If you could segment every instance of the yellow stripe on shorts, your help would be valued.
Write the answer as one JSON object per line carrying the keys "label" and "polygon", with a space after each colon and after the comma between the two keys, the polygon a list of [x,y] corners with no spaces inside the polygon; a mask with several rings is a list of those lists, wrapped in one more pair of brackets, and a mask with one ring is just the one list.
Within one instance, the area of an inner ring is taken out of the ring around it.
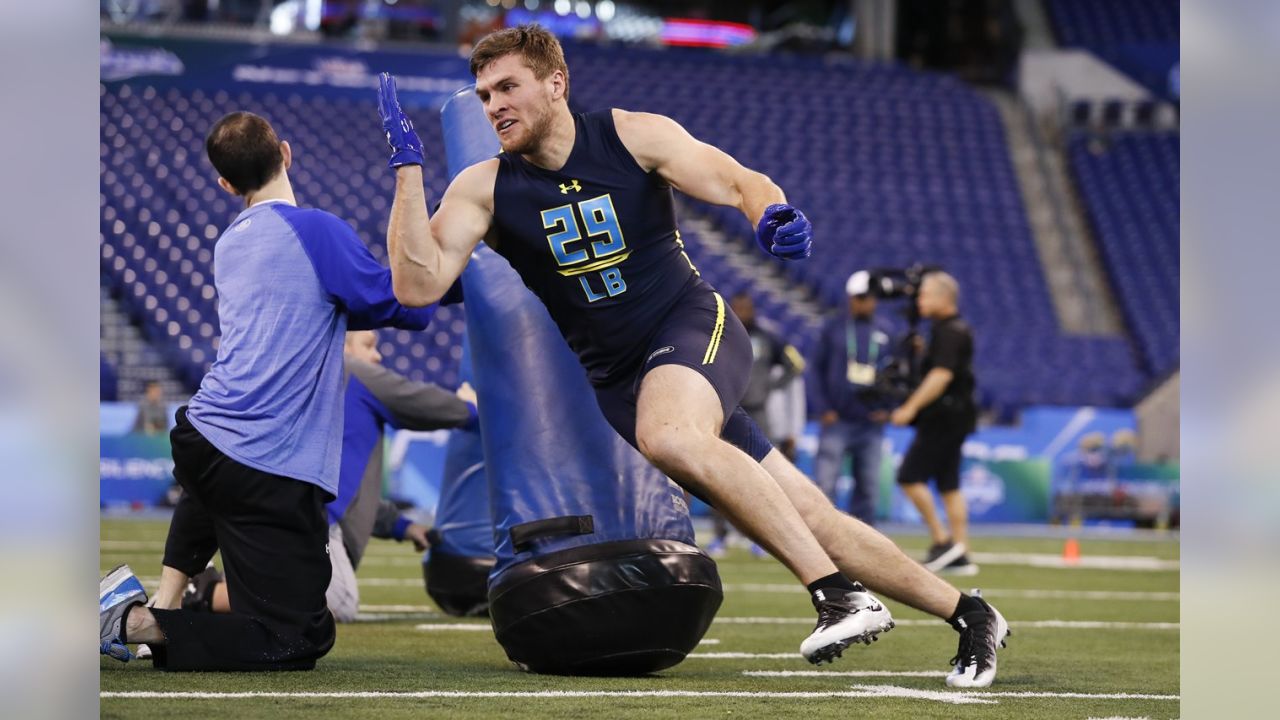
{"label": "yellow stripe on shorts", "polygon": [[717,315],[716,320],[707,349],[701,364],[705,365],[713,363],[721,342],[724,328],[725,314],[725,308],[723,298],[717,293],[713,293],[716,300]]}

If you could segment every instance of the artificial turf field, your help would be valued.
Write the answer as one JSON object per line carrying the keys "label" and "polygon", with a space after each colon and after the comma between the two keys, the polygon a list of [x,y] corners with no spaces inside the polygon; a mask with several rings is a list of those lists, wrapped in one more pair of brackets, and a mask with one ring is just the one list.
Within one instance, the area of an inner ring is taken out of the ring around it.
{"label": "artificial turf field", "polygon": [[[1179,716],[1179,547],[1175,536],[1152,540],[1081,540],[1082,562],[1074,567],[1054,566],[1063,546],[1060,539],[980,536],[975,539],[980,575],[953,580],[962,588],[977,587],[1008,619],[1015,635],[1000,657],[998,680],[990,689],[960,692],[946,687],[942,679],[956,646],[956,634],[943,623],[890,601],[898,627],[873,645],[852,647],[832,665],[810,667],[796,650],[814,623],[807,596],[780,564],[734,549],[719,565],[726,599],[699,649],[681,664],[653,676],[636,678],[574,678],[526,674],[512,667],[484,621],[451,619],[435,610],[423,589],[419,558],[408,544],[372,541],[359,573],[363,621],[339,626],[336,647],[309,673],[161,673],[145,661],[100,660],[101,717],[317,718],[321,717],[392,718],[517,716],[523,718],[821,718],[825,717],[924,718],[1174,718]],[[127,561],[151,591],[157,582],[167,520],[102,519],[101,573]],[[912,555],[922,554],[926,538],[908,535],[895,538]]]}

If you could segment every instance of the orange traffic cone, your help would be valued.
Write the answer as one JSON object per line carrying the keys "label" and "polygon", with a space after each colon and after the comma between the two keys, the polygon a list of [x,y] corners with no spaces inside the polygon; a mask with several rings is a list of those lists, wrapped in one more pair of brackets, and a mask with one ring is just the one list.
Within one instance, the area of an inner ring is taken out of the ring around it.
{"label": "orange traffic cone", "polygon": [[1062,558],[1065,564],[1074,565],[1080,561],[1081,554],[1079,544],[1077,538],[1071,537],[1065,541],[1062,554]]}

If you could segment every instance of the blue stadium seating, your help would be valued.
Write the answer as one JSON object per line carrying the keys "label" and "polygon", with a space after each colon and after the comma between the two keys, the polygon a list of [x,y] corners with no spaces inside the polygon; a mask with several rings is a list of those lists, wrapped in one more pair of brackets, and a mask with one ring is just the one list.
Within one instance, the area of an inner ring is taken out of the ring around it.
{"label": "blue stadium seating", "polygon": [[[668,114],[695,134],[772,177],[810,217],[818,234],[812,259],[801,263],[778,263],[796,281],[807,284],[832,311],[844,307],[844,283],[851,271],[871,267],[904,267],[915,262],[944,265],[963,284],[963,311],[973,321],[978,339],[977,368],[983,405],[1003,411],[1034,403],[1120,405],[1132,402],[1147,384],[1126,338],[1070,337],[1060,332],[1034,245],[997,112],[989,102],[954,78],[892,66],[783,57],[739,58],[705,54],[641,53],[576,47],[568,49],[573,98],[584,107],[614,106]],[[751,247],[750,228],[735,209],[698,205],[721,228]],[[767,306],[761,309],[804,351],[813,337],[814,328]],[[753,285],[750,275],[728,267],[702,270],[725,293]]]}
{"label": "blue stadium seating", "polygon": [[[787,265],[758,254],[760,268],[741,268],[707,248],[689,231],[687,247],[700,272],[724,293],[753,292],[760,312],[804,350],[812,342],[817,325],[759,287],[756,274],[772,262],[794,281],[806,285],[832,310],[842,307],[844,279],[857,268],[939,263],[956,275],[964,290],[963,306],[978,335],[977,369],[983,404],[1003,411],[1032,403],[1117,405],[1132,402],[1147,381],[1126,338],[1065,337],[1059,330],[1032,240],[996,110],[986,100],[953,78],[890,66],[791,58],[738,58],[706,53],[627,51],[569,46],[573,105],[583,108],[612,106],[670,114],[692,132],[774,178],[810,216],[818,233],[813,259]],[[104,88],[101,95],[102,276],[193,388],[216,353],[217,325],[211,261],[214,240],[240,209],[235,199],[219,191],[201,142],[209,125],[224,112],[245,108],[268,117],[296,149],[291,176],[301,203],[328,209],[349,221],[380,260],[393,184],[373,103],[288,94],[162,89],[126,85]],[[388,365],[415,378],[456,386],[463,311],[446,307],[427,334],[383,330],[380,345]],[[691,204],[737,242],[752,244],[746,222],[735,210]],[[439,117],[426,107],[413,114],[427,145],[439,147]],[[434,198],[444,191],[445,171],[439,152],[428,154],[427,183]]]}
{"label": "blue stadium seating", "polygon": [[1069,146],[1070,162],[1112,282],[1147,369],[1155,376],[1163,375],[1179,366],[1179,139],[1176,133],[1113,133],[1106,141],[1082,132],[1072,136]]}
{"label": "blue stadium seating", "polygon": [[1062,45],[1101,50],[1125,43],[1177,42],[1179,37],[1179,0],[1049,0],[1047,7]]}
{"label": "blue stadium seating", "polygon": [[[243,208],[236,199],[218,189],[202,148],[207,128],[224,113],[243,108],[268,117],[295,149],[291,175],[299,201],[327,209],[350,221],[378,259],[385,257],[383,238],[395,179],[384,163],[384,142],[373,107],[317,97],[238,94],[124,86],[101,91],[101,260],[104,276],[154,343],[165,349],[183,381],[193,390],[216,354],[218,329],[212,269],[212,248],[222,228]],[[382,330],[379,347],[388,365],[416,379],[456,386],[465,319],[460,308],[442,308],[427,334]],[[443,162],[435,157],[427,169],[428,188],[438,197],[444,190]],[[425,134],[439,134],[437,117],[424,111],[418,120]]]}

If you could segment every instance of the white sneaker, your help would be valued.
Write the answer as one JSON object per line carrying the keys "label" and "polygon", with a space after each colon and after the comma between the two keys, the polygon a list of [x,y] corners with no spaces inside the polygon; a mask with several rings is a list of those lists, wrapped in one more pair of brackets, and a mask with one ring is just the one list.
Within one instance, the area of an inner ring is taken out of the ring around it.
{"label": "white sneaker", "polygon": [[819,616],[815,630],[802,643],[800,649],[802,655],[813,664],[829,662],[840,656],[845,648],[854,643],[861,642],[868,645],[878,639],[879,634],[890,630],[895,626],[888,609],[859,583],[854,583],[855,590],[820,590],[815,592],[812,600]]}
{"label": "white sneaker", "polygon": [[978,591],[974,590],[970,594],[984,606],[985,610],[969,612],[957,618],[960,633],[959,646],[955,657],[951,659],[952,671],[946,678],[946,685],[953,687],[971,688],[990,686],[996,675],[997,667],[997,648],[1006,647],[1008,638],[1012,633],[1006,620],[998,611],[979,596]]}

